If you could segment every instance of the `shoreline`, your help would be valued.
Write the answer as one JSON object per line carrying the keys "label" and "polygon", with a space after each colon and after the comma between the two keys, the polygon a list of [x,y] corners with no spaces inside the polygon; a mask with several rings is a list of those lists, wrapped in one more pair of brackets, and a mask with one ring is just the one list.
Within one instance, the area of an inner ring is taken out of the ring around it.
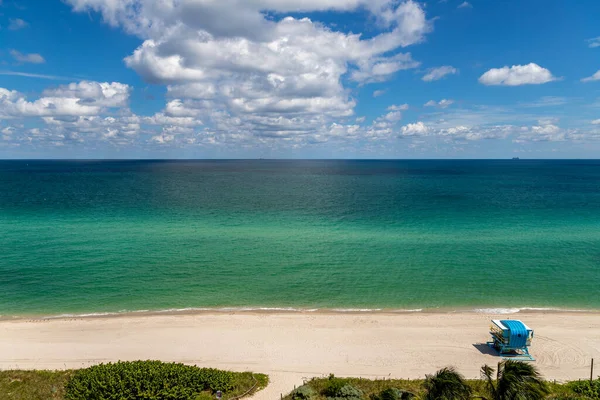
{"label": "shoreline", "polygon": [[187,308],[176,308],[160,310],[127,310],[112,312],[86,312],[78,313],[5,315],[0,313],[0,322],[31,320],[96,319],[130,317],[174,316],[224,314],[246,314],[250,315],[275,314],[284,314],[345,315],[393,315],[416,314],[425,315],[468,314],[491,315],[503,316],[535,314],[575,314],[582,315],[587,314],[600,316],[600,309],[545,307],[487,307],[465,308],[417,308],[413,309],[389,308],[308,308],[283,307],[191,307]]}

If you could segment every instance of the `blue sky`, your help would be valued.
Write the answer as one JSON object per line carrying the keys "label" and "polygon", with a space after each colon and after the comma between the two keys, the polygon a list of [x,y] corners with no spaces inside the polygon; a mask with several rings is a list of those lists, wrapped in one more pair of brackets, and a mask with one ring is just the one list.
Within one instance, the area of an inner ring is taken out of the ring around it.
{"label": "blue sky", "polygon": [[600,153],[600,5],[598,1],[531,0],[497,1],[301,0],[0,0],[0,158],[13,158],[415,158],[597,158]]}

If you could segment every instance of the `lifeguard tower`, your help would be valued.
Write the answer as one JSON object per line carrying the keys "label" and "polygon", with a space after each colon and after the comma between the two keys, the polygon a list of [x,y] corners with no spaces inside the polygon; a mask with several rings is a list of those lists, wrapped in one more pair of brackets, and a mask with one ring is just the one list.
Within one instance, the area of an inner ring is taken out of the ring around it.
{"label": "lifeguard tower", "polygon": [[490,330],[492,341],[486,343],[497,351],[499,355],[504,358],[527,360],[533,361],[534,359],[529,353],[528,348],[531,344],[534,333],[532,329],[519,320],[491,320],[492,324]]}

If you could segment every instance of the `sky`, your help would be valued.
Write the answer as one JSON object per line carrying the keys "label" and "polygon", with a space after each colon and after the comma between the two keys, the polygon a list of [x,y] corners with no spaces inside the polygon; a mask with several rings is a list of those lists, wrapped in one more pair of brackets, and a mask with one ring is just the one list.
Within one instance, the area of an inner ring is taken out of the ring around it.
{"label": "sky", "polygon": [[600,23],[600,0],[466,0],[0,0],[0,158],[443,158],[598,158],[600,154]]}

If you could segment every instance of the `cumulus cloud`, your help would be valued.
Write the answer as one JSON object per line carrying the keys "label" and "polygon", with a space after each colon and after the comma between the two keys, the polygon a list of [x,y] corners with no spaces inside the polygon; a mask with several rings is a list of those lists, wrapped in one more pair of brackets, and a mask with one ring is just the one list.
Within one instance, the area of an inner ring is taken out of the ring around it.
{"label": "cumulus cloud", "polygon": [[377,97],[379,97],[385,94],[387,90],[376,90],[374,91],[372,96],[376,98]]}
{"label": "cumulus cloud", "polygon": [[14,19],[10,18],[12,19],[9,19],[8,29],[11,30],[19,30],[27,27],[30,25],[25,21],[23,20],[18,18]]}
{"label": "cumulus cloud", "polygon": [[116,82],[110,83],[106,82],[82,81],[77,83],[71,83],[67,85],[62,85],[54,89],[48,89],[43,92],[44,97],[65,98],[77,98],[80,104],[101,107],[125,107],[129,98],[131,88],[129,85]]}
{"label": "cumulus cloud", "polygon": [[39,54],[35,53],[28,54],[24,54],[16,50],[11,50],[10,53],[13,58],[17,61],[23,63],[31,63],[38,64],[45,63],[45,59]]}
{"label": "cumulus cloud", "polygon": [[600,47],[600,36],[598,37],[587,39],[588,47],[593,48]]}
{"label": "cumulus cloud", "polygon": [[428,130],[428,127],[422,122],[421,121],[414,123],[410,123],[404,126],[402,126],[401,130],[401,134],[404,136],[423,136],[427,134]]}
{"label": "cumulus cloud", "polygon": [[388,121],[393,122],[399,121],[402,117],[402,113],[399,111],[391,111],[384,116],[384,119]]}
{"label": "cumulus cloud", "polygon": [[[412,0],[229,0],[202,2],[170,0],[152,1],[130,0],[65,0],[78,12],[100,12],[105,22],[140,37],[144,42],[125,61],[126,65],[134,70],[149,83],[168,84],[168,95],[171,99],[163,114],[174,119],[177,115],[200,119],[216,132],[227,132],[231,135],[280,138],[320,131],[325,132],[327,126],[353,115],[356,102],[345,83],[349,79],[361,85],[388,80],[398,71],[417,67],[420,63],[402,48],[422,42],[433,27],[420,4]],[[359,34],[336,31],[299,14],[317,11],[361,12],[367,10],[381,29],[381,34],[366,38]],[[293,12],[295,17],[285,16]]]}
{"label": "cumulus cloud", "polygon": [[408,109],[410,105],[406,104],[402,104],[400,105],[391,105],[388,107],[387,108],[388,111],[404,111]]}
{"label": "cumulus cloud", "polygon": [[479,78],[479,82],[485,85],[493,85],[516,86],[528,84],[542,84],[557,80],[557,78],[553,76],[549,70],[534,63],[531,63],[526,65],[514,65],[511,67],[505,66],[501,68],[494,68],[489,70]]}
{"label": "cumulus cloud", "polygon": [[518,131],[517,127],[510,125],[491,125],[475,126],[475,127],[459,125],[453,127],[442,129],[437,133],[438,135],[448,137],[454,140],[459,140],[476,141],[481,140],[504,139]]}
{"label": "cumulus cloud", "polygon": [[600,81],[600,70],[597,71],[597,72],[592,75],[592,76],[581,79],[582,83],[583,82]]}
{"label": "cumulus cloud", "polygon": [[429,82],[441,79],[448,75],[459,73],[457,69],[451,66],[442,66],[435,68],[429,69],[427,74],[422,77],[422,81]]}
{"label": "cumulus cloud", "polygon": [[455,100],[449,99],[443,99],[436,103],[433,99],[429,101],[424,104],[425,107],[433,107],[446,108],[453,104]]}
{"label": "cumulus cloud", "polygon": [[40,98],[34,101],[28,101],[24,95],[16,91],[0,88],[0,117],[18,117],[71,116],[83,116],[98,115],[104,108],[125,106],[129,96],[129,86],[121,83],[104,83],[83,81],[78,83],[74,83],[53,89],[45,90]]}
{"label": "cumulus cloud", "polygon": [[439,103],[438,101],[438,106],[442,108],[446,108],[453,104],[454,102],[454,100],[448,99],[442,99]]}
{"label": "cumulus cloud", "polygon": [[516,138],[512,141],[519,143],[534,142],[552,142],[575,141],[594,141],[600,139],[600,135],[596,132],[590,130],[584,131],[573,129],[569,129],[561,128],[558,124],[558,118],[546,118],[538,120],[538,125],[534,125],[530,127],[522,127],[520,132]]}
{"label": "cumulus cloud", "polygon": [[532,126],[529,133],[522,134],[521,137],[527,139],[531,141],[564,141],[566,138],[566,133],[560,128],[556,125],[552,124],[544,124],[542,120],[540,125]]}
{"label": "cumulus cloud", "polygon": [[597,120],[592,120],[591,123],[595,125],[600,125],[600,119],[595,119]]}
{"label": "cumulus cloud", "polygon": [[140,118],[132,114],[127,114],[118,117],[106,116],[80,116],[72,117],[58,116],[42,117],[47,126],[41,132],[38,128],[33,132],[28,132],[34,136],[49,136],[54,142],[59,143],[66,141],[73,141],[82,142],[86,139],[94,139],[102,141],[108,141],[114,144],[132,144],[141,129]]}
{"label": "cumulus cloud", "polygon": [[457,8],[472,8],[472,6],[469,2],[465,1],[464,2],[457,6]]}

